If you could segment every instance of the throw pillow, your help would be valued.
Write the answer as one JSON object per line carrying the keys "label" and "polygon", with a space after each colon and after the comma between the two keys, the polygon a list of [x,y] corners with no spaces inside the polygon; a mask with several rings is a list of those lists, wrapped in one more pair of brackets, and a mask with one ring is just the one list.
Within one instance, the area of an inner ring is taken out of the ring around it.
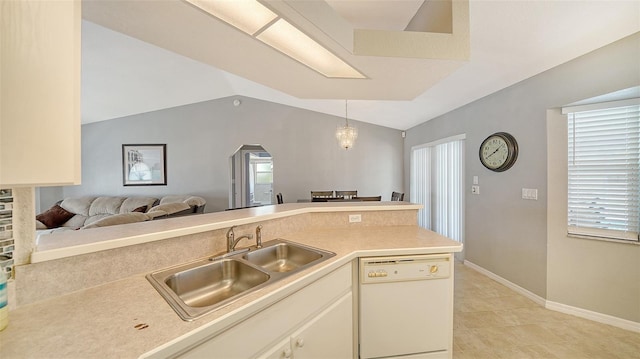
{"label": "throw pillow", "polygon": [[36,216],[36,220],[40,221],[42,223],[48,228],[55,228],[59,227],[73,217],[75,214],[66,210],[58,205],[55,205],[48,210]]}
{"label": "throw pillow", "polygon": [[147,209],[147,206],[145,205],[138,207],[132,210],[131,212],[134,212],[145,213]]}

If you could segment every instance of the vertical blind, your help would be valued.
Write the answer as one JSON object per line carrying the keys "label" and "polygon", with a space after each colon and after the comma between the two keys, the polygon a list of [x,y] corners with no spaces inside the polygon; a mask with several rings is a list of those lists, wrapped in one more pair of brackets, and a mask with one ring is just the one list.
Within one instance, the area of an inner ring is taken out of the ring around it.
{"label": "vertical blind", "polygon": [[441,144],[434,147],[434,154],[436,159],[434,164],[435,170],[433,175],[435,187],[435,194],[432,219],[432,229],[436,232],[458,241],[462,241],[462,233],[461,218],[463,209],[461,199],[463,188],[462,184],[463,178],[462,174],[463,170],[463,141],[453,141],[447,143]]}
{"label": "vertical blind", "polygon": [[640,105],[627,106],[568,113],[568,232],[572,234],[604,238],[638,241],[640,204]]}
{"label": "vertical blind", "polygon": [[413,203],[420,203],[424,207],[418,211],[418,225],[424,228],[431,229],[430,215],[431,201],[431,147],[423,147],[412,150],[411,167],[410,194],[410,201]]}
{"label": "vertical blind", "polygon": [[423,204],[424,208],[418,212],[418,224],[450,238],[462,242],[464,235],[464,203],[463,199],[464,161],[464,140],[455,140],[413,149],[412,156],[411,201]]}

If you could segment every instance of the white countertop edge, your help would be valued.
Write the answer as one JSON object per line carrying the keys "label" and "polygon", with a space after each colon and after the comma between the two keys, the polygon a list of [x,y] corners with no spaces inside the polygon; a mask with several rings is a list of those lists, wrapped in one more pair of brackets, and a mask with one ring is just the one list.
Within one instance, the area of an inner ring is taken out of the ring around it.
{"label": "white countertop edge", "polygon": [[[404,202],[394,202],[398,205],[388,205],[388,202],[376,202],[372,204],[365,202],[358,202],[350,204],[346,202],[336,202],[335,205],[328,206],[324,203],[319,204],[289,204],[300,208],[287,209],[282,211],[276,210],[287,205],[272,206],[275,212],[260,214],[254,214],[247,217],[185,226],[177,224],[181,218],[164,219],[158,221],[166,221],[173,220],[174,227],[151,233],[148,228],[140,229],[141,233],[124,237],[116,237],[112,239],[60,248],[36,251],[31,254],[31,263],[37,263],[101,251],[118,248],[204,232],[263,221],[277,219],[305,213],[368,211],[418,210],[424,207],[420,204],[416,204]],[[206,220],[208,215],[228,212],[218,212],[194,216],[183,217],[191,221],[195,218]],[[44,236],[64,236],[64,232]],[[111,227],[103,227],[92,230],[109,230]],[[252,211],[260,211],[263,207],[257,207]],[[152,222],[142,222],[141,224],[154,223]],[[387,205],[379,205],[382,203],[387,203]]]}
{"label": "white countertop edge", "polygon": [[411,248],[364,250],[356,251],[330,262],[303,276],[238,308],[211,321],[139,356],[141,358],[167,357],[174,355],[178,351],[184,350],[221,332],[240,321],[245,319],[288,296],[357,258],[365,257],[411,255],[461,252],[463,247],[461,243],[457,246],[446,246]]}

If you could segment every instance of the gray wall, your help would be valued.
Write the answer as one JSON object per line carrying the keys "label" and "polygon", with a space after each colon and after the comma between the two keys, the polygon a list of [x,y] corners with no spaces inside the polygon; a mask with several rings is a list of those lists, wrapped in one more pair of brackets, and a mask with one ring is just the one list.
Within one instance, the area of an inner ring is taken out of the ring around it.
{"label": "gray wall", "polygon": [[[586,239],[567,235],[567,215],[568,133],[566,116],[561,114],[560,109],[548,110],[547,121],[548,169],[547,252],[547,266],[549,274],[547,278],[547,305],[563,307],[567,305],[609,315],[635,322],[636,332],[640,321],[640,246],[634,244]],[[625,327],[634,328],[629,322]]]}
{"label": "gray wall", "polygon": [[[403,140],[399,130],[353,121],[360,131],[354,148],[347,150],[339,148],[334,135],[336,126],[345,122],[342,118],[250,98],[235,96],[90,124],[82,125],[82,185],[64,187],[40,188],[40,210],[48,208],[56,198],[85,195],[161,196],[171,194],[190,194],[202,196],[207,200],[206,212],[225,210],[228,206],[229,178],[229,158],[242,144],[260,144],[271,153],[274,159],[274,193],[282,192],[285,202],[294,202],[298,199],[308,199],[312,190],[358,190],[364,196],[382,195],[388,201],[392,191],[403,191]],[[146,144],[156,143],[167,144],[167,186],[122,186],[122,144]],[[243,103],[238,107],[233,107],[233,101],[238,97]]]}
{"label": "gray wall", "polygon": [[[409,189],[411,147],[456,134],[466,133],[466,162],[465,166],[466,198],[465,255],[466,259],[542,297],[547,298],[547,279],[560,273],[547,270],[547,143],[546,122],[547,110],[587,98],[635,86],[640,83],[640,57],[638,53],[640,34],[629,37],[533,77],[408,130],[405,145],[405,188]],[[512,168],[502,173],[495,173],[484,168],[478,160],[478,146],[488,135],[503,130],[514,135],[520,146],[519,158]],[[538,201],[521,199],[521,188],[538,188]],[[473,175],[479,176],[480,195],[471,195],[470,189]],[[630,270],[637,268],[637,263],[630,262],[621,264]],[[583,285],[605,285],[602,281]],[[590,310],[607,311],[595,306]],[[576,283],[583,283],[581,278],[575,277]],[[574,255],[569,249],[563,255]],[[627,290],[618,286],[621,293]],[[566,297],[562,299],[572,305]]]}

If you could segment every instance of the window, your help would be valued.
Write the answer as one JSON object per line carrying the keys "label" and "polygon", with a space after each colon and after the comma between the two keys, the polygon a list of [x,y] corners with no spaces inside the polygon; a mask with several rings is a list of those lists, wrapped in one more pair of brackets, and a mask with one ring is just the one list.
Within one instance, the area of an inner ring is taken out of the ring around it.
{"label": "window", "polygon": [[463,188],[464,174],[464,134],[412,148],[411,173],[411,202],[424,204],[424,208],[418,211],[418,225],[463,243],[464,233],[464,192]]}
{"label": "window", "polygon": [[256,163],[256,184],[270,184],[273,182],[272,161],[264,163]]}
{"label": "window", "polygon": [[633,241],[638,241],[640,202],[640,101],[626,100],[610,103],[581,106],[562,110],[568,117],[568,232],[575,235]]}

